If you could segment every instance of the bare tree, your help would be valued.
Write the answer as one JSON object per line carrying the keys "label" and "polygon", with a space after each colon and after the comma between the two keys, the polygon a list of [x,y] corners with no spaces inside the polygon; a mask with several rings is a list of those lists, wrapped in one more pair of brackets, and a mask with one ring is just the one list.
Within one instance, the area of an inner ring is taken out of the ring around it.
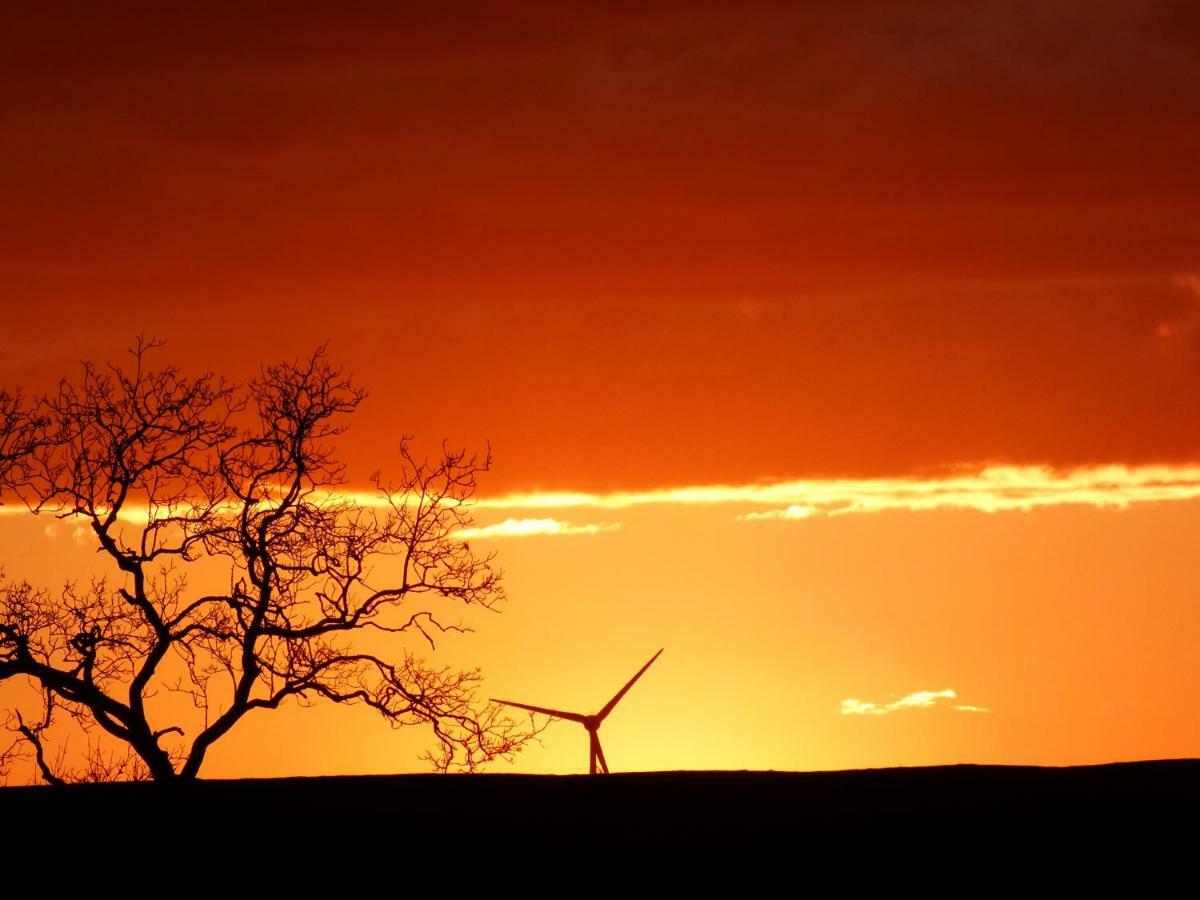
{"label": "bare tree", "polygon": [[[34,512],[83,523],[109,569],[85,586],[72,582],[55,591],[0,577],[0,682],[21,681],[35,711],[10,711],[8,757],[25,754],[46,781],[146,777],[164,781],[196,778],[211,747],[253,711],[321,700],[370,706],[393,726],[421,723],[431,726],[437,746],[427,757],[438,770],[472,770],[487,760],[510,756],[532,737],[528,727],[475,700],[481,674],[432,665],[403,641],[412,635],[432,651],[437,633],[470,630],[444,619],[458,604],[494,608],[505,596],[491,557],[479,557],[455,534],[469,524],[468,504],[490,459],[447,449],[433,461],[418,459],[403,441],[397,482],[376,476],[366,496],[350,493],[333,445],[365,394],[319,350],[304,360],[267,367],[243,389],[207,373],[191,379],[172,366],[149,368],[157,343],[139,340],[128,367],[84,365],[79,381],[66,381],[27,412],[15,398],[7,399],[7,488]],[[66,718],[90,735],[84,768],[71,769],[48,746],[58,720]],[[163,703],[158,695],[179,694],[191,703]],[[387,569],[387,579],[376,583],[375,569]]]}
{"label": "bare tree", "polygon": [[39,423],[23,403],[20,395],[0,389],[0,504],[4,503],[2,489],[5,485],[18,480],[23,462],[27,460],[37,441]]}

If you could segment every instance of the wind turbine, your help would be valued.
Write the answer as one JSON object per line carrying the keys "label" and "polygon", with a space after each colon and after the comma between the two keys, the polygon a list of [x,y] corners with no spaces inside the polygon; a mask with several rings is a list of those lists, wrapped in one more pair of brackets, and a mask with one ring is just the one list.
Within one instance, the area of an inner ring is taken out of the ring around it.
{"label": "wind turbine", "polygon": [[588,732],[590,740],[589,755],[589,774],[597,774],[597,761],[605,774],[609,774],[609,769],[602,750],[598,736],[600,725],[618,703],[663,651],[661,648],[612,698],[601,710],[593,715],[586,715],[492,698],[492,702],[581,723]]}

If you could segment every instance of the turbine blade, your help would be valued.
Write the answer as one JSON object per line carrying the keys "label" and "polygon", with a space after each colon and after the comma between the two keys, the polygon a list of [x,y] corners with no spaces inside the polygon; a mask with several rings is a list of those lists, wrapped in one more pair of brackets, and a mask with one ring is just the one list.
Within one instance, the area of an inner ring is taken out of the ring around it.
{"label": "turbine blade", "polygon": [[658,657],[664,650],[660,649],[629,681],[608,703],[597,715],[596,718],[602,721]]}
{"label": "turbine blade", "polygon": [[530,711],[547,715],[552,717],[584,723],[586,720],[586,716],[580,714],[547,708],[494,698],[491,698],[491,702],[493,702]]}

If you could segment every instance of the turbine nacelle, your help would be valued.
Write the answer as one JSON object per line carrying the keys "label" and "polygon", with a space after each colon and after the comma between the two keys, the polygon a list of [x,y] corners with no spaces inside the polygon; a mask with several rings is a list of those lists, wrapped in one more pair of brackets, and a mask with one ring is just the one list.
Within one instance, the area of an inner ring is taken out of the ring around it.
{"label": "turbine nacelle", "polygon": [[577,722],[585,727],[589,734],[589,774],[597,774],[597,762],[606,775],[610,773],[598,737],[598,730],[603,722],[630,689],[661,654],[664,650],[660,649],[608,702],[600,711],[592,715],[588,715],[493,698],[492,702],[549,716]]}

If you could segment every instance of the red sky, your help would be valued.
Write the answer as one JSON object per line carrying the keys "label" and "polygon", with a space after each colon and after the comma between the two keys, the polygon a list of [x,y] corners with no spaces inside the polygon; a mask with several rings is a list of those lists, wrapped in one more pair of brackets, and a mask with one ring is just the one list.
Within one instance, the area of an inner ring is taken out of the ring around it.
{"label": "red sky", "polygon": [[[115,359],[139,332],[167,338],[170,361],[247,379],[261,363],[303,355],[323,340],[371,393],[342,448],[359,479],[388,460],[401,433],[494,448],[497,463],[482,491],[606,491],[821,478],[931,477],[953,467],[1190,464],[1200,459],[1200,2],[974,2],[650,3],[484,4],[437,13],[386,3],[320,8],[277,3],[226,14],[206,4],[4,13],[0,21],[0,383],[37,391],[88,358]],[[1135,659],[1116,652],[1145,609],[1138,573],[1161,563],[1168,606],[1196,594],[1184,552],[1147,562],[1192,506],[1137,513],[1137,553],[1120,561],[1122,512],[998,513],[1014,526],[997,538],[973,512],[888,513],[892,536],[960,534],[973,577],[932,573],[930,558],[895,571],[918,622],[978,603],[998,614],[1012,598],[987,593],[1010,565],[1029,606],[1005,643],[988,617],[947,629],[940,645],[996,660],[981,693],[1029,667],[1041,610],[1062,603],[1052,642],[1063,646],[1076,616],[1099,625],[1084,659],[1113,654],[1112,685],[1141,684],[1129,708],[1168,717],[1174,683],[1190,671],[1179,635],[1200,635],[1200,618],[1181,611],[1174,631],[1146,623]],[[822,588],[764,574],[753,616],[791,634],[820,609],[860,610],[832,620],[824,650],[846,675],[811,702],[879,701],[954,684],[967,705],[964,669],[930,664],[930,644],[895,651],[905,677],[850,677],[871,663],[851,649],[858,637],[894,638],[888,583],[841,584],[833,562]],[[686,509],[639,526],[607,510],[576,519],[621,525],[625,534],[523,541],[512,575],[539,616],[564,594],[624,587],[623,555],[649,541],[682,570],[701,571]],[[1049,718],[958,742],[959,758],[1077,760],[1106,754],[1084,738],[1021,753]],[[1120,600],[1101,585],[1064,594],[1053,559],[1039,554],[1066,520],[1077,535],[1104,533],[1075,572],[1106,572],[1131,591]],[[727,523],[713,529],[780,528],[778,556],[756,558],[763,572],[792,572],[819,523]],[[778,767],[934,758],[885,748],[873,757],[842,736],[809,757],[761,756]],[[1194,729],[1161,719],[1145,744],[1113,744],[1110,756],[1194,753]],[[623,638],[607,684],[668,640]],[[538,685],[532,660],[511,661],[523,638],[507,631],[494,665]],[[828,540],[884,553],[891,540],[864,522]],[[694,652],[687,683],[697,684],[711,643],[666,630]],[[560,549],[568,541],[627,541],[619,552]],[[1123,718],[1093,722],[1077,735],[1111,735],[1133,721]],[[621,629],[582,616],[577,637]],[[708,581],[710,616],[730,594]],[[1046,671],[1034,667],[1018,688],[1028,697]],[[690,599],[668,603],[679,628]],[[757,670],[746,690],[761,692],[770,674]],[[1137,660],[1162,660],[1158,683]],[[747,638],[741,660],[766,651]],[[714,618],[696,632],[720,640]]]}
{"label": "red sky", "polygon": [[1200,132],[1189,126],[1200,106],[1200,8],[1194,3],[890,3],[780,5],[521,5],[442,14],[398,12],[389,3],[338,16],[286,7],[235,16],[210,11],[8,15],[3,42],[0,255],[11,334],[0,360],[8,382],[59,372],[84,354],[114,354],[139,330],[167,336],[179,357],[248,374],[259,360],[298,354],[326,337],[377,398],[376,416],[356,430],[363,447],[391,446],[383,409],[402,409],[404,431],[495,443],[504,484],[613,487],[827,473],[894,473],[985,457],[1054,463],[1191,458],[1200,445],[1190,401],[1200,377],[1196,349]]}

